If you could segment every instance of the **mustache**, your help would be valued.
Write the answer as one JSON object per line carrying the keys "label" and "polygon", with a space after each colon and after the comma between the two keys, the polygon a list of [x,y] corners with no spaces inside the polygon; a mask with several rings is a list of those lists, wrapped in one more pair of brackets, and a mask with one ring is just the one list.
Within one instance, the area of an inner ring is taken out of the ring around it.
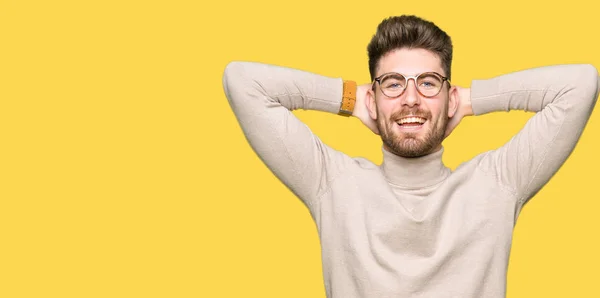
{"label": "mustache", "polygon": [[431,113],[428,111],[410,109],[408,110],[401,110],[396,112],[391,115],[391,120],[396,121],[402,118],[407,117],[419,117],[427,119],[431,119]]}

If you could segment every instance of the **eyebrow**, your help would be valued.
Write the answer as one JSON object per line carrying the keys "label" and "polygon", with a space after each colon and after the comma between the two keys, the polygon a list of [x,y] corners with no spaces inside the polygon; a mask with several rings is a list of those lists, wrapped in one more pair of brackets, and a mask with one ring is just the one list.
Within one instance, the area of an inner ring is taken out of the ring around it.
{"label": "eyebrow", "polygon": [[447,77],[445,75],[437,71],[433,70],[427,70],[429,71],[424,71],[416,73],[411,74],[401,73],[403,72],[392,71],[384,72],[374,77],[376,78],[381,77],[385,75],[394,74],[401,74],[407,76],[416,76],[420,74],[427,73],[436,73],[443,77]]}

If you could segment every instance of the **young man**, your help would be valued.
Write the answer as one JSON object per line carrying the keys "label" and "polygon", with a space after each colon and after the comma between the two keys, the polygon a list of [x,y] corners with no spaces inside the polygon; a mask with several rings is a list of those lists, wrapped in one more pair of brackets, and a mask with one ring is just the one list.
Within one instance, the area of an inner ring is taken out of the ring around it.
{"label": "young man", "polygon": [[[414,16],[400,16],[382,21],[368,47],[372,83],[356,87],[354,82],[278,66],[249,62],[232,62],[226,67],[223,79],[225,93],[249,143],[263,161],[284,184],[306,204],[317,225],[321,242],[326,293],[328,297],[505,297],[507,268],[513,228],[522,206],[543,187],[566,160],[574,148],[593,110],[598,93],[598,72],[592,65],[556,65],[520,71],[485,80],[474,80],[469,89],[450,85],[452,50],[451,38],[432,23]],[[524,128],[500,149],[480,154],[452,171],[442,163],[443,142],[464,116],[517,109],[535,112]],[[371,130],[380,135],[383,142],[383,162],[380,166],[362,158],[353,158],[326,145],[290,112],[295,109],[315,110],[358,117]]]}

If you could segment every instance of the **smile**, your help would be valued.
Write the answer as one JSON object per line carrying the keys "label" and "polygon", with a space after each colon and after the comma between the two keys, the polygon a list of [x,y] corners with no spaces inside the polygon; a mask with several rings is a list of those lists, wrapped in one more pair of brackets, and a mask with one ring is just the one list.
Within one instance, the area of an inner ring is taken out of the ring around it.
{"label": "smile", "polygon": [[425,118],[417,117],[407,117],[403,118],[396,122],[400,125],[404,125],[406,124],[410,125],[419,124],[423,124],[427,121]]}
{"label": "smile", "polygon": [[411,116],[412,117],[407,117],[400,119],[395,122],[398,124],[398,128],[402,131],[407,132],[414,132],[420,130],[424,125],[427,120],[427,119],[421,117]]}

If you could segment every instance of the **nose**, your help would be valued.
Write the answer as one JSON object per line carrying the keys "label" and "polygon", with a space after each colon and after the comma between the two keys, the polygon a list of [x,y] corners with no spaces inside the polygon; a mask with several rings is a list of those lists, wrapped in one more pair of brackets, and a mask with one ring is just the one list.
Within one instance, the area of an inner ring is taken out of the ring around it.
{"label": "nose", "polygon": [[402,104],[411,107],[415,106],[420,104],[420,100],[419,95],[417,90],[416,81],[413,79],[408,79],[406,88],[404,92],[404,96],[400,97],[402,98]]}

